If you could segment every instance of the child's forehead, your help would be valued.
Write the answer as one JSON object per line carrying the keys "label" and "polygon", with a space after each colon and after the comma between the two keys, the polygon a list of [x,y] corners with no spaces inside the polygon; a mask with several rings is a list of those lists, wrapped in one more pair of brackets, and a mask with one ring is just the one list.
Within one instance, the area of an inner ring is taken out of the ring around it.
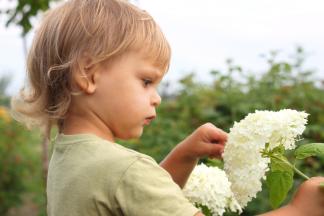
{"label": "child's forehead", "polygon": [[166,69],[157,64],[157,63],[154,59],[146,58],[144,62],[146,63],[144,64],[142,64],[139,68],[139,72],[152,76],[154,79],[158,79],[163,78],[166,72]]}
{"label": "child's forehead", "polygon": [[158,60],[153,58],[150,56],[145,54],[145,51],[131,51],[127,53],[126,53],[124,57],[120,57],[125,60],[126,60],[130,58],[132,62],[136,65],[137,69],[138,72],[141,73],[148,75],[155,76],[153,77],[158,78],[163,77],[166,72],[166,69],[162,67],[159,64]]}

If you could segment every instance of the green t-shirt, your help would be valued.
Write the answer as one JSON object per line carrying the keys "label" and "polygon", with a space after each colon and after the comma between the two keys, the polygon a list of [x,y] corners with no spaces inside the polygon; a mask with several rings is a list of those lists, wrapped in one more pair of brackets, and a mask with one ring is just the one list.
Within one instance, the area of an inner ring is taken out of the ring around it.
{"label": "green t-shirt", "polygon": [[118,216],[122,215],[131,216],[168,216],[173,215],[178,216],[194,216],[199,210],[192,205],[184,196],[180,188],[172,179],[168,172],[162,168],[150,157],[124,147],[118,144],[107,141],[91,134],[66,135],[60,134],[54,142],[54,150],[50,162],[47,183],[47,210],[49,216],[107,216],[114,215]]}

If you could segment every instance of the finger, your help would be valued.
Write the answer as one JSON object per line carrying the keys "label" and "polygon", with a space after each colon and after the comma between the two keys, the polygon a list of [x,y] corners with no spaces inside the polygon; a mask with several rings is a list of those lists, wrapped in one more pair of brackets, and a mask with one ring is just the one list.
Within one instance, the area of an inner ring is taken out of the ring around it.
{"label": "finger", "polygon": [[310,190],[309,188],[316,188],[320,190],[322,192],[324,192],[323,188],[324,187],[320,185],[323,184],[324,180],[324,177],[322,177],[316,176],[318,177],[313,177],[308,180],[304,182],[303,183],[301,186],[303,188],[308,188]]}
{"label": "finger", "polygon": [[310,181],[315,184],[318,185],[320,191],[323,192],[324,192],[324,177],[316,176],[318,177],[314,177],[310,178],[309,182]]}
{"label": "finger", "polygon": [[206,147],[205,149],[208,151],[206,155],[208,155],[208,157],[210,157],[221,158],[222,156],[223,151],[224,153],[224,146],[222,145],[218,145],[207,143],[206,144],[205,143]]}
{"label": "finger", "polygon": [[216,144],[225,145],[225,144],[227,141],[227,133],[218,128],[214,127],[216,128],[212,131],[210,131],[209,137],[211,138],[209,139],[211,143]]}
{"label": "finger", "polygon": [[224,146],[226,144],[227,140],[213,140],[209,143],[213,144],[220,145]]}
{"label": "finger", "polygon": [[210,123],[206,123],[206,124],[202,126],[206,127],[205,133],[206,141],[211,143],[215,143],[223,145],[226,143],[227,139],[227,133],[222,130],[218,128],[214,125]]}

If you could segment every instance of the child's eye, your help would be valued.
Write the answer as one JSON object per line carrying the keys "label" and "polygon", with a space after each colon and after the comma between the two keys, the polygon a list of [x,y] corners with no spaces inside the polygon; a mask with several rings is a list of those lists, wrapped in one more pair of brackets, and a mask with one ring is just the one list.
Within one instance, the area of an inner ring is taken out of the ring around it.
{"label": "child's eye", "polygon": [[153,80],[145,79],[144,79],[143,82],[145,87],[146,87],[153,82],[151,81]]}

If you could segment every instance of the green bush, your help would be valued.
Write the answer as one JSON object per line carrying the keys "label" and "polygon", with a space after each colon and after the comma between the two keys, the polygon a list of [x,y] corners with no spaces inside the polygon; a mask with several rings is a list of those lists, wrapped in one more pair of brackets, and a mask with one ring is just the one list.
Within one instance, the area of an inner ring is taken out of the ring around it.
{"label": "green bush", "polygon": [[39,187],[40,179],[39,171],[41,173],[40,158],[40,148],[39,141],[35,135],[10,118],[6,108],[0,106],[0,132],[1,136],[0,143],[0,171],[1,175],[0,180],[0,215],[5,215],[10,208],[20,205],[22,200],[22,195],[27,192],[35,189],[35,186]]}

